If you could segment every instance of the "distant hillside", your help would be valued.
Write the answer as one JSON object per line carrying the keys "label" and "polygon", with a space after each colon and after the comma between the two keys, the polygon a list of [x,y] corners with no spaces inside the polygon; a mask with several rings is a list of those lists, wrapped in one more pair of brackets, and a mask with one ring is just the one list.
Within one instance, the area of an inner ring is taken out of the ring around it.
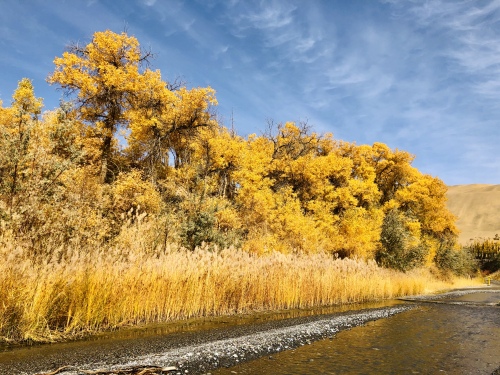
{"label": "distant hillside", "polygon": [[460,244],[466,244],[471,239],[480,237],[485,238],[493,238],[496,234],[500,235],[500,185],[494,185],[474,184],[472,185],[462,185],[450,186],[447,194],[448,200],[448,207],[451,212],[458,217],[457,225],[461,232],[459,238]]}

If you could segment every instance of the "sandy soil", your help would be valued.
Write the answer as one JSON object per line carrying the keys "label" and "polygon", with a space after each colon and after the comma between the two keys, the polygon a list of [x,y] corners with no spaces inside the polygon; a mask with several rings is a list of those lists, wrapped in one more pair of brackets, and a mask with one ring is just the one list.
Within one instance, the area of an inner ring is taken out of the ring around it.
{"label": "sandy soil", "polygon": [[500,235],[500,185],[471,184],[473,185],[462,185],[450,186],[447,194],[448,200],[447,204],[450,211],[458,217],[457,226],[461,232],[459,236],[459,243],[466,245],[471,239],[480,238],[489,238],[493,239],[496,234]]}

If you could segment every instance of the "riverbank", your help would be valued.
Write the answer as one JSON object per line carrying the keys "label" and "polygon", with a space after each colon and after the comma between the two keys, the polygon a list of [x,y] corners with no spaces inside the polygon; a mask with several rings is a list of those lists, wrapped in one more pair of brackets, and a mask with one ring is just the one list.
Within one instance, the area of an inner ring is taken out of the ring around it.
{"label": "riverbank", "polygon": [[[454,291],[439,295],[419,296],[419,302],[388,301],[377,305],[351,305],[351,310],[340,311],[341,307],[349,310],[349,306],[337,307],[339,311],[317,310],[297,310],[285,312],[274,317],[264,314],[251,321],[250,316],[225,320],[217,319],[209,325],[200,324],[163,334],[158,329],[142,336],[117,336],[78,342],[43,345],[0,353],[0,373],[21,374],[49,373],[58,368],[68,366],[59,372],[65,375],[82,374],[100,369],[100,374],[118,374],[126,370],[139,369],[134,374],[147,368],[166,369],[176,367],[173,371],[156,372],[166,374],[204,374],[218,368],[224,368],[260,358],[267,358],[283,351],[295,350],[323,339],[331,339],[334,346],[339,333],[372,321],[381,322],[372,324],[390,327],[395,316],[415,310],[411,318],[404,318],[403,321],[426,320],[421,314],[439,308],[440,319],[447,320],[445,314],[453,312],[456,325],[461,325],[458,320],[463,312],[467,319],[479,319],[479,323],[474,321],[464,325],[467,329],[459,335],[469,337],[463,344],[479,344],[484,337],[474,338],[485,326],[488,330],[488,335],[496,335],[495,331],[500,329],[498,306],[488,305],[488,298],[500,298],[500,289],[495,286]],[[414,335],[418,338],[424,332],[443,332],[434,322],[430,327],[418,325],[402,337]],[[431,301],[438,299],[451,302],[464,297],[472,301],[477,299],[486,303],[471,306],[464,302],[460,304],[423,304],[426,300]],[[430,339],[432,345],[439,345],[440,336]],[[454,339],[455,333],[449,333],[450,338],[443,337],[443,341]],[[394,326],[389,331],[400,332],[398,327]],[[481,354],[489,353],[493,347],[489,344],[488,350]],[[377,343],[378,348],[390,344]],[[487,375],[491,372],[470,372]],[[239,373],[269,373],[256,371]],[[489,368],[496,364],[489,361]]]}
{"label": "riverbank", "polygon": [[15,361],[15,353],[11,353],[9,362],[9,353],[0,353],[0,370],[4,373],[25,375],[34,373],[45,374],[51,373],[58,368],[63,368],[58,373],[66,375],[76,375],[101,369],[102,373],[116,374],[126,370],[139,369],[149,366],[163,368],[176,367],[175,371],[165,372],[175,374],[202,374],[213,369],[232,366],[242,362],[299,347],[324,338],[333,338],[336,333],[375,320],[389,317],[416,307],[393,302],[389,306],[327,314],[310,315],[287,319],[273,320],[262,323],[212,327],[212,329],[192,332],[184,332],[156,337],[146,337],[130,340],[93,341],[83,347],[75,343],[54,344],[55,351],[43,350],[44,346],[40,347],[41,353],[36,355],[38,349],[22,351],[21,356],[25,353],[27,361]]}
{"label": "riverbank", "polygon": [[497,305],[500,301],[500,288],[490,287],[474,290],[468,289],[466,294],[461,291],[447,293],[440,299],[433,298],[430,304],[422,298],[415,308],[387,319],[382,319],[338,333],[333,340],[321,340],[299,348],[273,355],[272,359],[264,357],[227,368],[211,371],[212,375],[245,375],[266,374],[281,375],[298,374],[305,375],[328,374],[415,374],[493,375],[500,369],[500,340],[500,309]]}
{"label": "riverbank", "polygon": [[196,317],[225,316],[243,313],[309,308],[389,299],[454,287],[453,283],[437,280],[427,268],[404,273],[378,267],[374,261],[339,259],[327,254],[288,254],[274,253],[264,256],[259,256],[231,248],[218,251],[203,249],[189,251],[173,247],[160,254],[149,253],[131,248],[121,248],[87,251],[68,249],[41,262],[34,262],[25,249],[5,246],[0,252],[0,342],[52,342],[70,340],[124,327],[189,319]]}

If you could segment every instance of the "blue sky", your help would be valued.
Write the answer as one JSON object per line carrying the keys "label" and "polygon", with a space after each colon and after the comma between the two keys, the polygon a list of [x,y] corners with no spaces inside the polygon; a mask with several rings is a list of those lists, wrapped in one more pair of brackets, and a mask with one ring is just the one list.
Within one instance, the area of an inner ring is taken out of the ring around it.
{"label": "blue sky", "polygon": [[26,76],[34,81],[36,95],[44,98],[46,110],[56,108],[62,93],[44,81],[53,69],[53,60],[72,42],[88,42],[94,32],[109,29],[116,32],[126,31],[138,38],[142,47],[151,49],[156,55],[151,67],[160,69],[164,78],[170,81],[180,77],[191,87],[211,85],[217,92],[219,116],[226,126],[230,126],[232,113],[238,134],[245,135],[264,131],[267,122],[306,121],[319,133],[332,132],[335,138],[360,144],[381,142],[416,155],[414,165],[424,173],[439,177],[448,185],[475,183],[500,184],[500,1],[451,1],[301,0],[250,1],[244,0],[138,0],[130,1],[108,0],[75,1],[53,0],[0,0],[0,98],[7,106],[19,80]]}

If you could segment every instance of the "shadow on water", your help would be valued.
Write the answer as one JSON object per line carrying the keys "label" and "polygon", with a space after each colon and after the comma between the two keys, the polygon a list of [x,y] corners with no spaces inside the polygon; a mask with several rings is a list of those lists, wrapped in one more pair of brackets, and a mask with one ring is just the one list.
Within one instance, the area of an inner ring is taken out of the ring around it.
{"label": "shadow on water", "polygon": [[[386,319],[378,320],[356,328],[338,333],[335,338],[320,341],[299,348],[249,362],[227,369],[213,370],[212,375],[245,374],[428,374],[490,374],[500,367],[500,308],[495,306],[481,306],[442,304],[422,304],[419,308],[402,313]],[[500,302],[500,293],[474,293],[450,299],[468,302]]]}

